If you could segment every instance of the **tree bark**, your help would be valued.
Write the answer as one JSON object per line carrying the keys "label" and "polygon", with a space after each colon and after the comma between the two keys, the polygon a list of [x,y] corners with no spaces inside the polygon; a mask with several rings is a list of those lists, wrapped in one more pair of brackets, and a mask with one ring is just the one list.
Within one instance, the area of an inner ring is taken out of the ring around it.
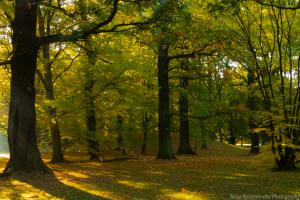
{"label": "tree bark", "polygon": [[[56,107],[53,105],[48,106],[49,121],[49,125],[51,134],[52,142],[52,157],[50,162],[60,162],[64,161],[63,153],[61,143],[61,135],[59,127],[59,123],[57,118],[57,114]],[[51,101],[54,101],[54,95],[52,77],[51,67],[50,69],[48,68],[47,72],[46,70],[46,75],[45,81],[46,83],[45,87],[46,91],[46,98]],[[47,77],[49,74],[51,76]]]}
{"label": "tree bark", "polygon": [[[94,55],[90,52],[86,50],[85,52],[86,54],[87,59],[86,64],[84,67],[84,93],[83,91],[84,97],[85,119],[87,131],[87,140],[88,152],[90,156],[90,160],[101,161],[102,159],[100,153],[99,143],[96,137],[97,122],[96,121],[95,99],[93,95],[94,95],[94,87],[95,83],[94,76],[94,72],[93,68],[96,63],[95,55]],[[90,43],[86,41],[85,40],[84,45],[88,50],[92,51]]]}
{"label": "tree bark", "polygon": [[10,154],[10,158],[5,168],[4,172],[9,173],[17,171],[30,171],[39,170],[46,171],[48,169],[41,159],[40,153],[37,147],[36,132],[35,90],[34,85],[36,67],[37,55],[39,47],[37,43],[36,33],[37,13],[37,2],[28,0],[24,0],[22,1],[15,1],[15,18],[12,24],[13,34],[12,42],[13,44],[13,51],[11,67],[11,95],[9,112],[8,131],[8,135]]}
{"label": "tree bark", "polygon": [[[229,124],[228,122],[229,130],[229,134],[228,143],[234,145],[236,145],[236,142],[237,138],[235,134],[236,134],[237,130],[237,115],[235,111],[229,115]],[[229,105],[234,106],[236,106],[232,103]]]}
{"label": "tree bark", "polygon": [[[52,157],[50,162],[60,162],[64,161],[63,153],[61,143],[61,135],[59,127],[59,123],[57,118],[57,114],[56,107],[53,105],[49,105],[47,109],[48,109],[49,121],[49,125],[51,134],[52,142]],[[51,101],[55,101],[52,74],[51,66],[48,65],[50,64],[46,64],[45,67],[45,73],[46,71],[45,78],[45,85],[44,85],[46,92],[46,98]]]}
{"label": "tree bark", "polygon": [[92,95],[93,93],[94,80],[91,79],[86,72],[85,77],[84,93],[85,105],[85,113],[86,125],[88,133],[87,134],[87,138],[88,152],[90,156],[90,160],[101,160],[99,145],[99,142],[97,141],[96,134],[96,116],[94,99]]}
{"label": "tree bark", "polygon": [[181,82],[181,86],[185,91],[180,93],[179,100],[180,121],[180,134],[179,147],[177,153],[178,154],[195,154],[195,153],[192,149],[190,142],[189,126],[188,111],[189,107],[188,106],[188,96],[187,92],[188,88],[188,80],[187,76],[188,68],[188,61],[186,58],[181,64],[181,70],[183,73],[183,75],[180,81]]}
{"label": "tree bark", "polygon": [[259,145],[260,140],[259,135],[259,134],[253,131],[256,127],[255,120],[253,114],[253,113],[256,109],[256,101],[254,95],[254,90],[253,92],[251,86],[255,83],[255,79],[254,70],[249,68],[247,74],[249,93],[248,94],[248,107],[250,112],[248,121],[251,138],[251,148],[250,153],[259,153],[260,150]]}
{"label": "tree bark", "polygon": [[168,64],[169,66],[168,51],[169,46],[165,41],[160,41],[158,47],[158,75],[159,97],[159,106],[158,110],[159,117],[158,122],[159,136],[159,147],[158,151],[157,158],[162,159],[175,159],[172,148],[171,144],[170,125],[170,118],[169,95],[169,87]]}

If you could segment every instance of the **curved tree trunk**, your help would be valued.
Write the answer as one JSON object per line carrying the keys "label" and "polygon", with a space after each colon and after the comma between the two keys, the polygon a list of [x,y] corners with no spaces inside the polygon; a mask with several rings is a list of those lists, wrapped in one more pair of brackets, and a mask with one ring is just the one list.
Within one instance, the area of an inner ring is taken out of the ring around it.
{"label": "curved tree trunk", "polygon": [[37,2],[26,0],[21,1],[16,1],[15,10],[15,18],[12,25],[13,31],[13,53],[11,67],[11,94],[9,114],[8,135],[10,154],[10,158],[4,171],[8,173],[16,171],[23,171],[46,170],[48,169],[41,159],[39,151],[37,147],[36,132],[35,92],[34,83],[38,48],[36,37],[36,14]]}

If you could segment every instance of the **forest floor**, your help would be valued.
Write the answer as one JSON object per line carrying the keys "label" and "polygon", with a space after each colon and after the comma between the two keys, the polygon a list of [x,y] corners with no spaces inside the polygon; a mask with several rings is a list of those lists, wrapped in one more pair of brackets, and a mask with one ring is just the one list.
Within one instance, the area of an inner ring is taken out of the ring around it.
{"label": "forest floor", "polygon": [[[156,160],[154,155],[142,156],[137,156],[136,159],[103,163],[88,162],[86,157],[71,155],[65,156],[70,162],[59,164],[48,164],[49,167],[53,169],[55,176],[40,174],[27,174],[5,178],[0,178],[0,199],[72,199],[76,200],[85,199],[110,199],[139,200],[146,199],[155,200],[174,199],[193,200],[202,199],[206,200],[213,199],[262,199],[269,196],[264,196],[257,198],[248,195],[273,195],[268,199],[285,199],[277,195],[299,195],[300,200],[300,171],[286,172],[272,172],[273,160],[269,151],[254,156],[248,154],[248,149],[222,144],[211,144],[207,150],[202,150],[195,156],[177,156],[177,160],[173,161]],[[0,158],[0,169],[2,171],[8,158]],[[288,199],[293,196],[284,196]],[[45,158],[46,163],[49,160]]]}

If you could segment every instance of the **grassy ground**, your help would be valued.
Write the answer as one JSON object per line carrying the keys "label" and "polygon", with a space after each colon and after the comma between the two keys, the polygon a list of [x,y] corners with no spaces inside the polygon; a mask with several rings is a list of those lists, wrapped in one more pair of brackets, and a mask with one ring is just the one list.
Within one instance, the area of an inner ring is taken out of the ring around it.
{"label": "grassy ground", "polygon": [[[157,160],[153,156],[139,156],[133,160],[103,163],[88,162],[86,158],[75,156],[67,156],[66,158],[72,162],[61,164],[48,164],[54,171],[55,176],[39,174],[26,175],[8,178],[1,178],[0,183],[0,199],[116,199],[132,200],[137,199],[189,199],[193,200],[202,199],[233,199],[233,197],[242,197],[237,195],[243,195],[288,194],[296,194],[300,195],[300,171],[288,172],[270,172],[273,165],[273,159],[268,156],[266,152],[256,156],[252,156],[248,154],[248,149],[226,145],[216,144],[212,144],[208,150],[203,150],[196,156],[178,156],[176,161],[171,161]],[[4,168],[6,158],[0,159],[0,170]]]}

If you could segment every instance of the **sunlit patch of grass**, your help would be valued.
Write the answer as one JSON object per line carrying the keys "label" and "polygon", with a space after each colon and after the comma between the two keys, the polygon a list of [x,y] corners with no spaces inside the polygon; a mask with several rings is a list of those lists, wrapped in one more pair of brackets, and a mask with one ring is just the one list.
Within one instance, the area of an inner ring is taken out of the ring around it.
{"label": "sunlit patch of grass", "polygon": [[160,175],[161,176],[166,175],[166,173],[158,171],[149,171],[145,172],[147,173],[155,175]]}
{"label": "sunlit patch of grass", "polygon": [[70,171],[72,172],[66,172],[66,174],[67,174],[74,177],[79,178],[85,178],[86,179],[90,177],[90,176],[87,175],[82,173],[74,172]]}
{"label": "sunlit patch of grass", "polygon": [[142,182],[133,181],[127,180],[120,180],[116,181],[120,184],[122,184],[133,188],[140,189],[150,189],[160,185],[161,184],[156,183]]}
{"label": "sunlit patch of grass", "polygon": [[237,180],[240,178],[233,176],[228,176],[222,175],[224,176],[214,176],[218,179],[226,179],[233,180]]}
{"label": "sunlit patch of grass", "polygon": [[161,199],[165,199],[180,200],[209,200],[211,199],[208,194],[203,194],[187,191],[189,190],[183,189],[181,190],[183,191],[176,191],[168,189],[165,189],[161,190],[162,195],[161,198]]}
{"label": "sunlit patch of grass", "polygon": [[15,179],[9,181],[10,183],[10,187],[7,187],[3,190],[1,190],[1,196],[0,194],[1,199],[5,199],[5,195],[7,199],[32,199],[30,198],[39,199],[57,199],[57,198],[48,193],[38,189],[34,187],[29,184],[25,183]]}
{"label": "sunlit patch of grass", "polygon": [[232,174],[235,176],[246,177],[253,177],[253,175],[245,174],[237,173]]}
{"label": "sunlit patch of grass", "polygon": [[[101,189],[98,184],[93,184],[78,182],[73,180],[67,179],[60,179],[61,182],[68,186],[70,186],[76,190],[81,190],[84,192],[86,192],[93,195],[105,198],[108,198],[119,199],[120,197],[112,191],[108,190]],[[79,196],[78,199],[81,199]],[[76,199],[75,197],[74,199]]]}

